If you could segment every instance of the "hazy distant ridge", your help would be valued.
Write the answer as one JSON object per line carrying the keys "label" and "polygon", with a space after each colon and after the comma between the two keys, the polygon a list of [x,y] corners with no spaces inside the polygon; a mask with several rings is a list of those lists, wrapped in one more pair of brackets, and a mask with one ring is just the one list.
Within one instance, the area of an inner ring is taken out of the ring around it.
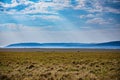
{"label": "hazy distant ridge", "polygon": [[59,47],[57,48],[62,47],[64,48],[64,47],[68,48],[72,48],[70,47],[75,48],[83,48],[81,47],[86,48],[92,48],[90,47],[99,48],[97,47],[101,48],[99,47],[104,48],[111,47],[111,48],[115,47],[113,48],[118,47],[120,47],[120,41],[115,41],[111,42],[99,43],[90,43],[92,44],[84,43],[21,43],[11,44],[5,47],[8,48],[36,48],[34,47],[40,48],[38,47],[43,48],[41,47],[45,48],[43,47],[49,47],[47,48],[52,47],[56,48]]}

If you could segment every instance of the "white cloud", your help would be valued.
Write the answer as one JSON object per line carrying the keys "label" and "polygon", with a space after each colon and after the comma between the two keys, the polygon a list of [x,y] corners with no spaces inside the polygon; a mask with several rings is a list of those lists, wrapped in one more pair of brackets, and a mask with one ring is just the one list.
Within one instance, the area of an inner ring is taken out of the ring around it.
{"label": "white cloud", "polygon": [[80,15],[80,18],[92,18],[96,17],[96,15],[90,14],[86,15]]}
{"label": "white cloud", "polygon": [[6,8],[7,8],[11,7],[9,8],[15,7],[22,4],[28,5],[34,3],[28,0],[18,0],[20,1],[15,0],[11,0],[11,3],[2,3],[1,5]]}
{"label": "white cloud", "polygon": [[54,13],[56,12],[47,10],[49,6],[50,7],[55,5],[53,3],[39,2],[40,3],[35,3],[21,11],[21,12],[25,14],[27,13],[31,14],[30,13],[34,14],[35,13]]}
{"label": "white cloud", "polygon": [[[25,26],[21,24],[9,23],[5,23],[7,24],[0,24],[0,31],[38,31],[45,30],[45,28],[40,26],[41,27],[29,26]],[[49,27],[48,26],[48,28],[49,28]]]}
{"label": "white cloud", "polygon": [[110,24],[109,21],[106,20],[102,18],[92,18],[94,19],[90,19],[86,22],[88,23],[93,24]]}
{"label": "white cloud", "polygon": [[[5,12],[11,13],[13,12],[13,15],[14,13],[17,13],[17,14],[20,13],[20,14],[34,14],[34,13],[51,13],[51,14],[54,13],[55,14],[55,13],[58,13],[55,11],[60,10],[64,8],[69,6],[69,0],[63,0],[61,1],[61,0],[53,0],[52,2],[47,2],[43,0],[36,3],[35,2],[29,1],[28,0],[20,0],[19,3],[16,0],[12,0],[12,3],[11,4],[8,4],[8,3],[2,3],[2,6],[6,8],[12,8],[12,7],[15,7],[19,5],[26,5],[26,6],[29,6],[28,7],[20,11],[16,11],[16,10],[12,9],[8,11]],[[13,12],[13,10],[17,12]]]}
{"label": "white cloud", "polygon": [[[94,13],[95,12],[109,12],[113,13],[120,14],[120,10],[119,9],[115,9],[106,5],[106,6],[102,5],[107,3],[106,2],[107,0],[102,1],[100,0],[76,0],[77,4],[78,5],[74,6],[71,4],[71,0],[54,0],[47,2],[45,1],[47,0],[41,0],[37,2],[36,3],[28,0],[23,0],[15,1],[17,0],[12,0],[12,3],[11,4],[5,3],[1,3],[1,5],[5,8],[10,8],[15,7],[19,5],[24,5],[28,6],[24,9],[20,11],[14,10],[16,9],[12,9],[8,11],[5,11],[12,14],[18,13],[23,14],[28,14],[43,13],[52,13],[50,14],[55,13],[57,13],[58,10],[61,10],[65,8],[69,8],[67,7],[79,10],[83,10]],[[110,3],[119,3],[119,0],[109,0]]]}
{"label": "white cloud", "polygon": [[112,18],[105,19],[103,18],[103,14],[97,13],[99,14],[92,14],[82,15],[78,16],[82,19],[83,18],[87,19],[86,23],[93,24],[101,24],[99,25],[107,24],[111,24],[115,23],[115,20]]}
{"label": "white cloud", "polygon": [[48,20],[63,20],[63,18],[59,16],[55,15],[44,15],[40,16],[40,18]]}
{"label": "white cloud", "polygon": [[76,0],[78,4],[77,6],[73,6],[74,9],[81,9],[85,7],[85,4],[86,0]]}
{"label": "white cloud", "polygon": [[106,9],[105,12],[109,12],[117,14],[120,14],[120,9],[111,8],[109,7],[104,8]]}
{"label": "white cloud", "polygon": [[[106,12],[111,13],[120,14],[120,9],[118,9],[107,6],[107,1],[108,2],[112,4],[113,3],[119,3],[120,1],[118,0],[103,0],[105,1],[97,0],[88,0],[90,1],[86,0],[77,0],[80,2],[78,3],[82,3],[77,6],[73,8],[78,9],[79,9],[87,11],[93,13],[97,12],[101,13]],[[85,4],[88,3],[90,4]],[[105,3],[106,5],[104,5]],[[115,5],[116,4],[114,4],[114,5]],[[88,7],[88,5],[89,5],[89,6]],[[79,6],[79,7],[78,8],[78,6]]]}
{"label": "white cloud", "polygon": [[103,7],[100,2],[99,0],[76,0],[78,1],[78,5],[72,8],[75,8],[73,9],[84,10],[90,12],[102,12],[103,8]]}

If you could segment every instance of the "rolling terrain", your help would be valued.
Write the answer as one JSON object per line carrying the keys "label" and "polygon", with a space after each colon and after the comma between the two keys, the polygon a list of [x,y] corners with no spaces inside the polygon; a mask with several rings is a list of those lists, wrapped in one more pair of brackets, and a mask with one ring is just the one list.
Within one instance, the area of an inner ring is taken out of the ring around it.
{"label": "rolling terrain", "polygon": [[7,46],[4,47],[6,48],[85,48],[100,49],[120,49],[120,41],[113,41],[111,42],[97,43],[21,43],[11,44]]}

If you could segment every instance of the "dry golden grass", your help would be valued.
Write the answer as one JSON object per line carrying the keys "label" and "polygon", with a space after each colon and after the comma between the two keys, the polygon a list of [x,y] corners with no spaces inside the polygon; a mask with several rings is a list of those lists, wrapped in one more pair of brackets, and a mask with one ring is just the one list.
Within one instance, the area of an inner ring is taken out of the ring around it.
{"label": "dry golden grass", "polygon": [[120,80],[120,52],[107,51],[105,52],[99,52],[95,51],[97,52],[0,52],[0,80]]}

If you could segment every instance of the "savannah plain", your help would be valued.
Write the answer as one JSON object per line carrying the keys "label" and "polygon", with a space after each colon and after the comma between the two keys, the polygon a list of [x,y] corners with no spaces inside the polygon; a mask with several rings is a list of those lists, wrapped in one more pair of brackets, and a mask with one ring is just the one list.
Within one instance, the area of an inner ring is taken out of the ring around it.
{"label": "savannah plain", "polygon": [[2,51],[0,53],[0,80],[120,80],[120,51],[111,51],[113,50],[107,51],[102,50],[100,51],[75,51],[71,52],[67,51],[47,51],[45,52],[43,51],[24,52],[20,51],[22,52]]}

